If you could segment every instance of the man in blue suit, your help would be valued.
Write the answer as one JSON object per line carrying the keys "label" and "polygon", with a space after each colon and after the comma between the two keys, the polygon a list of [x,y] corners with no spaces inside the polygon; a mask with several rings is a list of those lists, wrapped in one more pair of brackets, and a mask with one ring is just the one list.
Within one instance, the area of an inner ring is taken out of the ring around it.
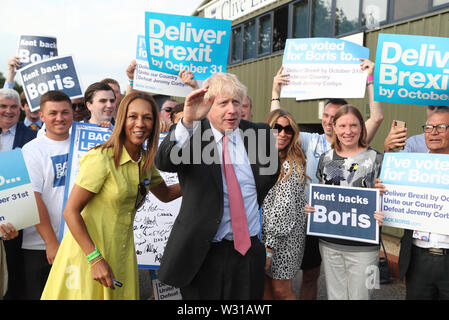
{"label": "man in blue suit", "polygon": [[[23,123],[19,123],[20,109],[20,99],[19,95],[14,89],[4,88],[0,90],[0,152],[7,151],[17,148],[21,148],[23,145],[36,137],[37,132],[27,127]],[[20,231],[18,237],[12,240],[4,241],[6,251],[8,276],[8,288],[4,300],[24,299],[24,285],[23,280],[24,276],[23,269],[23,258],[21,249],[22,239],[22,231]]]}

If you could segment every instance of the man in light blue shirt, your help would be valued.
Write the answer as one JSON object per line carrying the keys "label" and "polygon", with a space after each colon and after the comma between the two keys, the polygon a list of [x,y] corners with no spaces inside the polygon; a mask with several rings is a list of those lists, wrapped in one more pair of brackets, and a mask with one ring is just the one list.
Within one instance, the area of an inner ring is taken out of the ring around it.
{"label": "man in light blue shirt", "polygon": [[[411,137],[407,139],[407,128],[397,127],[395,126],[396,120],[393,120],[391,128],[389,133],[384,142],[384,152],[391,152],[399,148],[404,148],[399,150],[399,152],[427,153],[429,150],[426,145],[424,133],[417,135]],[[428,119],[436,110],[444,109],[449,110],[449,106],[427,106],[426,114]]]}
{"label": "man in light blue shirt", "polygon": [[[250,165],[245,147],[242,140],[240,131],[238,128],[225,133],[228,137],[228,148],[235,172],[241,188],[245,208],[247,215],[248,224],[250,236],[257,236],[260,232],[260,224],[258,210],[257,195],[255,182],[252,170]],[[222,182],[223,182],[224,204],[223,215],[216,235],[213,241],[218,242],[224,239],[228,240],[232,240],[232,229],[227,186],[224,174],[223,166],[221,166]],[[187,140],[192,136],[194,131],[200,130],[200,122],[196,122],[193,130],[188,130],[183,124],[181,120],[177,125],[175,132],[176,139],[178,146],[182,147]],[[214,136],[220,161],[222,158],[222,138],[225,135],[215,128],[211,122],[211,130]]]}
{"label": "man in light blue shirt", "polygon": [[[241,120],[242,102],[246,94],[246,87],[242,85],[235,75],[218,73],[205,80],[203,88],[194,91],[186,97],[184,108],[184,117],[171,130],[160,145],[155,158],[155,165],[162,171],[177,172],[183,196],[180,212],[175,221],[165,248],[158,275],[161,282],[180,288],[183,299],[262,299],[264,291],[266,257],[265,248],[258,237],[261,227],[259,221],[259,209],[270,188],[276,183],[280,172],[279,158],[274,137],[267,123],[257,123]],[[227,148],[231,162],[226,164],[227,179],[224,177],[222,155],[223,139],[226,134]],[[230,198],[235,200],[241,210],[233,211],[231,220]],[[237,199],[230,195],[228,184],[237,186],[231,190],[242,195]],[[236,181],[232,179],[234,170]]]}

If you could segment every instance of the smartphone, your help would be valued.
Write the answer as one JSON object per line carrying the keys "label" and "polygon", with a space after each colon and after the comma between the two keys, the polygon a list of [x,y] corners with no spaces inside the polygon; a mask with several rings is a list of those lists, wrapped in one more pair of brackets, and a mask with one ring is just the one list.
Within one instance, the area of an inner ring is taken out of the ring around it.
{"label": "smartphone", "polygon": [[395,122],[395,127],[402,128],[406,128],[406,122],[404,121],[398,120],[394,120]]}
{"label": "smartphone", "polygon": [[[398,120],[394,120],[395,122],[395,127],[400,128],[406,128],[406,122],[404,121]],[[398,148],[401,150],[402,150],[405,148],[403,147]]]}

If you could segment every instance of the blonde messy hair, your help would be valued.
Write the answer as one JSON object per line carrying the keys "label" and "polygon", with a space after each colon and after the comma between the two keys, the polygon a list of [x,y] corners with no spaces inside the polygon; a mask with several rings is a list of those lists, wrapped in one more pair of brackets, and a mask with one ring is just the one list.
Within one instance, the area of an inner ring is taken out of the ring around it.
{"label": "blonde messy hair", "polygon": [[209,86],[208,92],[206,93],[205,98],[206,100],[210,97],[219,95],[221,93],[225,92],[229,93],[233,96],[239,98],[241,103],[247,94],[247,89],[238,79],[236,75],[228,73],[216,73],[204,81],[203,86]]}

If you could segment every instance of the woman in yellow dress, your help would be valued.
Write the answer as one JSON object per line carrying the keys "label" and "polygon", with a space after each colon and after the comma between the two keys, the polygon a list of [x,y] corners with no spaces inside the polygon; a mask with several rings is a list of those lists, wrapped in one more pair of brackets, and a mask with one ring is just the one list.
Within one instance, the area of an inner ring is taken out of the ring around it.
{"label": "woman in yellow dress", "polygon": [[[108,141],[86,153],[80,162],[80,170],[65,207],[64,217],[70,231],[66,233],[62,241],[42,295],[41,299],[139,299],[138,273],[133,234],[133,222],[136,211],[149,189],[160,201],[168,202],[177,198],[181,195],[179,184],[167,186],[153,164],[159,138],[159,115],[156,103],[150,95],[136,91],[126,96],[120,104],[114,129]],[[143,146],[146,141],[147,151]]]}

